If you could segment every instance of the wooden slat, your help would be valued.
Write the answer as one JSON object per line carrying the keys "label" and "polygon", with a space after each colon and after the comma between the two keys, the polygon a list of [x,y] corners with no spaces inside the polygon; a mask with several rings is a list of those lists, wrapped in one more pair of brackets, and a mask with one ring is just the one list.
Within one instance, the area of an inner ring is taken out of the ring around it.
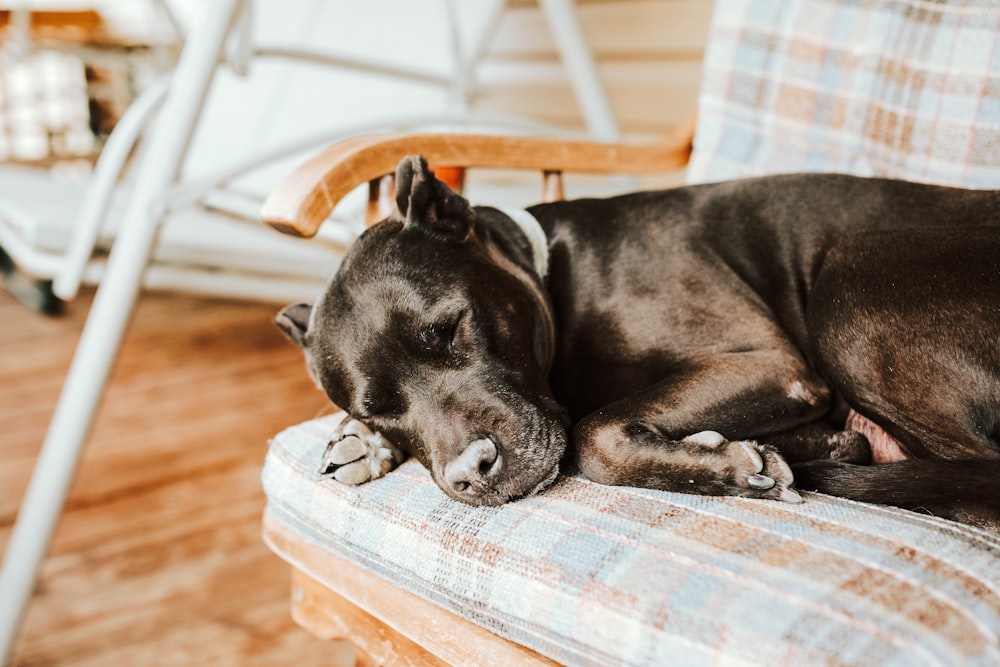
{"label": "wooden slat", "polygon": [[401,159],[410,154],[422,154],[432,167],[489,167],[559,172],[648,174],[665,172],[684,166],[690,154],[694,123],[693,115],[664,142],[641,145],[614,144],[521,137],[463,134],[421,134],[365,136],[339,142],[299,167],[274,190],[265,202],[262,214],[264,221],[283,232],[298,236],[311,237],[341,199],[356,187],[393,172]]}
{"label": "wooden slat", "polygon": [[328,639],[349,639],[359,650],[358,662],[385,667],[447,667],[444,663],[415,643],[303,572],[292,569],[292,615],[297,622],[316,636]]}
{"label": "wooden slat", "polygon": [[264,537],[283,557],[331,590],[449,665],[479,667],[485,662],[483,656],[489,656],[489,664],[548,667],[558,664],[532,650],[502,638],[424,599],[403,590],[356,566],[321,549],[314,544],[298,538],[266,512],[264,520]]}

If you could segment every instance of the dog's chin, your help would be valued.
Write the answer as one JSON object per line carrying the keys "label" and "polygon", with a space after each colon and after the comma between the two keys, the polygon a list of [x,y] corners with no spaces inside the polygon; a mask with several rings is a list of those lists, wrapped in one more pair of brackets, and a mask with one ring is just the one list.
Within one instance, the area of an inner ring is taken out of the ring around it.
{"label": "dog's chin", "polygon": [[457,494],[448,494],[454,499],[473,506],[499,506],[540,493],[555,482],[559,475],[560,470],[557,462],[534,486],[523,490],[519,488],[511,489],[506,488],[508,485],[502,483],[496,488],[477,496],[461,496]]}
{"label": "dog's chin", "polygon": [[559,462],[557,462],[548,475],[537,485],[529,492],[524,496],[530,496],[541,492],[553,484],[559,476],[560,470]]}

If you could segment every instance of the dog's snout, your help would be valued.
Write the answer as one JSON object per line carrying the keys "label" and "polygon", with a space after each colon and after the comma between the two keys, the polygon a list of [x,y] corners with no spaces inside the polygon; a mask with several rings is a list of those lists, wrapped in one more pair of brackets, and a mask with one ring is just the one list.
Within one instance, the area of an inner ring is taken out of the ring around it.
{"label": "dog's snout", "polygon": [[475,495],[481,492],[487,488],[489,478],[495,475],[501,469],[502,459],[494,441],[488,437],[472,441],[461,454],[446,465],[444,475],[446,483],[454,490],[462,494]]}

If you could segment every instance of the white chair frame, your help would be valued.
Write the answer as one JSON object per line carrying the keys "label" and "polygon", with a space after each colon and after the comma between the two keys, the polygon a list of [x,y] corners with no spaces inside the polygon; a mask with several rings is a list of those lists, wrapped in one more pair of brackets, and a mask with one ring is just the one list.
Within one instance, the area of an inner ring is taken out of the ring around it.
{"label": "white chair frame", "polygon": [[[441,86],[458,86],[460,98],[474,81],[474,71],[499,23],[506,0],[493,0],[489,18],[466,56],[456,52],[457,74],[454,80],[403,67],[391,67],[358,59],[276,47],[254,48],[249,42],[252,0],[213,0],[188,38],[174,72],[152,85],[135,101],[112,134],[98,162],[76,222],[70,246],[64,256],[41,255],[0,233],[0,244],[12,249],[16,261],[36,274],[54,276],[54,292],[65,300],[74,297],[91,262],[99,228],[128,155],[141,134],[145,144],[137,157],[136,174],[121,226],[114,242],[11,536],[0,576],[0,665],[6,664],[77,469],[90,430],[147,271],[159,229],[168,210],[180,200],[188,200],[279,154],[266,155],[252,165],[242,165],[208,183],[178,189],[176,182],[217,65],[225,59],[240,73],[252,56],[273,56],[306,60],[381,75],[400,77]],[[583,34],[572,0],[539,0],[549,29],[552,33],[589,132],[593,138],[612,142],[619,138],[618,127]],[[374,128],[358,126],[313,139],[317,145]],[[299,151],[305,146],[294,146],[281,153]],[[422,119],[405,119],[411,126]]]}

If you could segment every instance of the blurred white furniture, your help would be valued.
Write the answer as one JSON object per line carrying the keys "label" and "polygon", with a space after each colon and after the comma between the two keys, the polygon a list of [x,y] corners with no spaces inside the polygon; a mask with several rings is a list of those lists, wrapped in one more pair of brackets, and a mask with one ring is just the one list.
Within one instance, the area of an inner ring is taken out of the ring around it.
{"label": "blurred white furniture", "polygon": [[[100,271],[100,284],[15,525],[0,574],[0,661],[9,655],[24,610],[59,517],[137,297],[146,279],[158,284],[204,288],[207,272],[193,275],[151,263],[165,221],[171,212],[197,203],[206,221],[228,206],[212,203],[225,196],[217,189],[255,165],[308,148],[304,144],[280,150],[198,183],[177,183],[217,65],[223,60],[239,71],[246,69],[251,58],[266,56],[289,57],[381,75],[410,77],[441,86],[466,85],[507,2],[492,0],[484,28],[456,60],[457,75],[436,77],[408,67],[390,67],[352,59],[283,48],[257,47],[249,42],[252,3],[248,0],[213,0],[193,29],[172,75],[150,87],[127,113],[106,146],[81,202],[70,245],[64,253],[49,254],[23,244],[9,234],[0,240],[29,271],[54,278],[56,294],[71,299],[88,271]],[[542,0],[541,4],[593,136],[607,140],[617,139],[618,132],[570,0]],[[141,141],[110,254],[105,265],[94,264],[93,251],[102,222],[114,200],[118,180],[126,158],[141,134]],[[284,298],[274,292],[275,276],[256,275],[241,283],[222,275],[218,291],[241,296],[258,295],[268,289],[272,298]],[[461,108],[458,113],[430,118],[401,117],[400,125],[465,121],[471,115]],[[376,127],[361,123],[310,139],[313,146]],[[306,256],[323,264],[322,248],[309,248]],[[270,235],[270,247],[297,241]],[[0,212],[17,219],[23,212],[7,210]],[[208,253],[227,253],[231,248],[222,246]],[[290,261],[299,262],[297,251],[289,252]],[[337,256],[328,252],[330,271]]]}
{"label": "blurred white furniture", "polygon": [[[280,301],[310,298],[327,277],[330,268],[357,229],[328,226],[320,244],[303,244],[291,239],[274,238],[256,224],[262,195],[232,187],[242,175],[287,155],[358,132],[396,128],[381,117],[371,122],[334,123],[327,133],[259,155],[194,184],[172,184],[160,197],[169,224],[164,224],[143,277],[145,286],[245,298]],[[103,151],[88,184],[59,182],[34,169],[4,168],[0,182],[0,244],[21,271],[33,278],[52,279],[55,297],[72,300],[81,283],[98,283],[105,269],[105,251],[113,241],[124,212],[130,182],[121,178],[129,159],[162,104],[170,78],[166,75],[148,88],[125,113]],[[486,16],[476,24],[480,29],[467,40],[453,33],[454,73],[434,73],[418,64],[391,64],[309,48],[290,48],[284,44],[249,44],[250,19],[243,19],[235,39],[230,39],[225,60],[238,73],[246,73],[251,59],[291,59],[423,84],[446,92],[456,103],[454,112],[398,115],[399,127],[475,122],[479,116],[467,106],[476,93],[476,69],[498,28],[506,1],[493,0],[478,7]],[[592,136],[615,141],[619,132],[578,24],[572,2],[553,0],[541,5]],[[452,1],[448,3],[449,30],[454,33],[459,30]],[[517,118],[517,129],[538,129]],[[490,117],[490,124],[514,120]]]}

